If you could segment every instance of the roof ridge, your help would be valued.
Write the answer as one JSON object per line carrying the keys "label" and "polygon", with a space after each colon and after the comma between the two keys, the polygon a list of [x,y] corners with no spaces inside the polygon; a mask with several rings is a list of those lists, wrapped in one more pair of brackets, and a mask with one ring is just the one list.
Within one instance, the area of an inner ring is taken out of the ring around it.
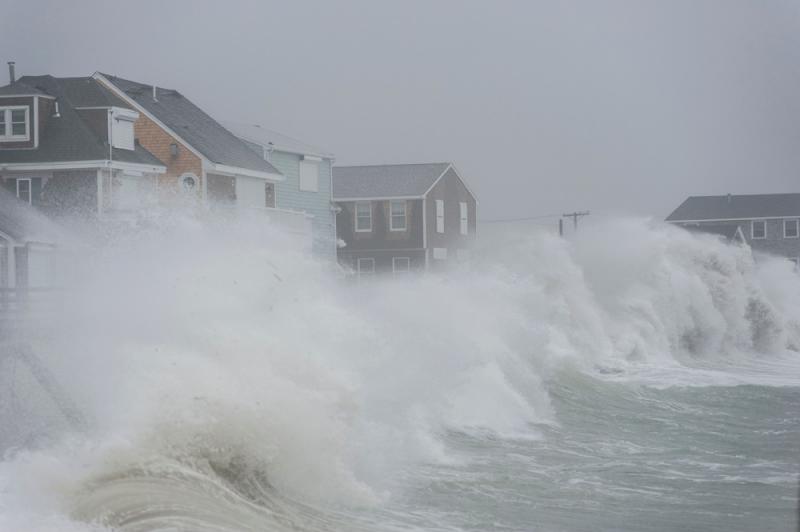
{"label": "roof ridge", "polygon": [[422,166],[445,165],[450,165],[453,163],[447,162],[430,162],[426,163],[401,163],[379,164],[357,165],[338,165],[334,168],[361,168],[380,167],[403,166]]}

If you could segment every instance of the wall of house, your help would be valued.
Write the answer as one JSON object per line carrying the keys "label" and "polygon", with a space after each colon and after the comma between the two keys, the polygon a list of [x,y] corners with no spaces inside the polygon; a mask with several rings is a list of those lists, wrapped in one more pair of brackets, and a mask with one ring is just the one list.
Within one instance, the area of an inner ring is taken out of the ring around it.
{"label": "wall of house", "polygon": [[[134,125],[134,136],[142,146],[164,163],[167,168],[166,173],[159,176],[159,186],[162,191],[177,192],[178,179],[182,174],[189,173],[194,174],[197,179],[196,193],[200,195],[203,187],[202,178],[202,159],[193,153],[183,144],[165,131],[142,112]],[[172,155],[170,147],[173,143],[178,145],[178,152],[176,156]]]}
{"label": "wall of house", "polygon": [[372,230],[368,232],[355,232],[355,202],[337,202],[337,206],[341,209],[336,218],[336,223],[338,236],[346,245],[338,250],[340,257],[348,253],[358,251],[387,250],[400,250],[423,249],[423,241],[422,200],[406,200],[407,218],[407,229],[403,231],[390,231],[390,200],[370,201],[372,212]]}
{"label": "wall of house", "polygon": [[29,125],[29,140],[20,142],[0,142],[0,149],[14,149],[33,148],[35,145],[35,138],[36,130],[39,124],[34,122],[34,97],[19,97],[15,98],[0,98],[0,106],[23,106],[28,107]]}
{"label": "wall of house", "polygon": [[319,164],[319,186],[317,192],[301,191],[299,185],[299,167],[302,156],[295,154],[276,150],[268,155],[269,161],[285,176],[286,180],[275,184],[276,200],[276,207],[282,209],[303,211],[313,216],[312,222],[312,232],[313,238],[312,249],[315,256],[331,260],[336,260],[336,239],[335,214],[331,208],[331,160],[323,159]]}
{"label": "wall of house", "polygon": [[339,263],[346,268],[350,269],[356,274],[358,270],[357,264],[359,258],[372,258],[375,262],[375,274],[393,274],[393,258],[399,258],[404,257],[409,259],[410,272],[419,272],[425,270],[425,251],[421,249],[413,250],[373,250],[369,251],[347,250],[343,248],[339,252]]}
{"label": "wall of house", "polygon": [[[427,244],[429,260],[429,264],[433,269],[439,265],[463,260],[476,237],[477,217],[476,209],[477,205],[475,199],[470,193],[455,171],[451,168],[426,196]],[[444,233],[437,232],[436,213],[436,200],[444,200]],[[460,231],[460,202],[467,202],[468,235],[462,235]],[[434,258],[433,248],[446,249],[447,259]]]}
{"label": "wall of house", "polygon": [[[767,219],[767,231],[765,239],[752,239],[752,233],[751,220],[741,220],[719,221],[708,222],[708,224],[715,225],[727,225],[738,226],[741,230],[747,242],[755,252],[772,254],[794,259],[800,258],[800,238],[784,238],[783,234],[783,222],[784,218]],[[704,225],[703,222],[686,225]],[[797,218],[787,218],[785,219],[792,220]]]}

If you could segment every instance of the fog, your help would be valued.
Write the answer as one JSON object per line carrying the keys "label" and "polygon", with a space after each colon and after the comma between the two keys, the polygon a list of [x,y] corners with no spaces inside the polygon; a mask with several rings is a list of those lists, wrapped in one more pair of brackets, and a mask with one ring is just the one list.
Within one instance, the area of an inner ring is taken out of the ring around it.
{"label": "fog", "polygon": [[795,191],[798,183],[800,124],[800,6],[794,2],[709,1],[499,2],[428,1],[382,2],[200,2],[0,1],[0,60],[16,60],[18,74],[89,75],[96,70],[179,90],[219,119],[257,123],[334,151],[340,164],[355,164],[452,160],[480,197],[479,219],[518,218],[589,208],[598,215],[623,212],[663,217],[688,195]]}

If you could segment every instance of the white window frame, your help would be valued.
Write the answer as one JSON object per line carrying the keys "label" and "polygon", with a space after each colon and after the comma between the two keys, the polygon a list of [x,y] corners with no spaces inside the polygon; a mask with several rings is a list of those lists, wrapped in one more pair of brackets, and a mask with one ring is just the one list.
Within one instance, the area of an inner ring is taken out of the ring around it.
{"label": "white window frame", "polygon": [[18,199],[22,199],[20,196],[20,182],[28,182],[28,197],[27,202],[32,205],[32,199],[33,195],[32,186],[32,178],[16,178],[16,195]]}
{"label": "white window frame", "polygon": [[[783,237],[786,238],[793,239],[800,238],[800,220],[796,219],[783,219]],[[790,222],[793,222],[795,226],[795,236],[788,236],[786,229]]]}
{"label": "white window frame", "polygon": [[436,217],[436,233],[444,233],[444,200],[435,199]]}
{"label": "white window frame", "polygon": [[[754,240],[767,239],[767,220],[751,220],[751,239]],[[764,236],[756,237],[754,229],[756,223],[763,224],[764,230]]]}
{"label": "white window frame", "polygon": [[[390,221],[390,231],[395,232],[399,232],[406,231],[408,226],[407,215],[407,202],[404,200],[391,200],[390,203],[389,215]],[[394,219],[394,214],[393,209],[395,205],[401,205],[403,209],[403,223],[402,227],[395,226]]]}
{"label": "white window frame", "polygon": [[[27,106],[4,106],[0,108],[0,113],[4,113],[5,126],[5,130],[0,132],[0,141],[30,141],[30,131],[31,127],[30,120],[30,108]],[[13,128],[11,118],[13,110],[24,110],[25,114],[25,135],[12,135]]]}
{"label": "white window frame", "polygon": [[468,235],[468,206],[467,202],[459,202],[460,222],[460,235]]}
{"label": "white window frame", "polygon": [[433,259],[438,260],[447,260],[447,248],[434,247],[432,255],[433,255]]}
{"label": "white window frame", "polygon": [[[356,270],[359,278],[363,275],[373,275],[375,272],[375,259],[372,257],[361,257],[356,259]],[[365,264],[371,264],[370,269],[362,268],[362,262]]]}
{"label": "white window frame", "polygon": [[[356,201],[354,207],[354,228],[355,232],[365,233],[372,232],[373,225],[372,216],[372,201]],[[359,205],[363,206],[366,205],[368,209],[369,215],[369,228],[359,228],[358,219],[359,221]]]}
{"label": "white window frame", "polygon": [[[298,173],[298,186],[300,191],[309,192],[319,192],[319,178],[320,164],[316,161],[302,160],[299,162]],[[310,172],[313,168],[314,175],[312,181],[310,175],[306,172]]]}
{"label": "white window frame", "polygon": [[[392,257],[392,267],[393,275],[402,275],[410,273],[410,257]],[[405,269],[398,269],[398,262],[405,262]]]}

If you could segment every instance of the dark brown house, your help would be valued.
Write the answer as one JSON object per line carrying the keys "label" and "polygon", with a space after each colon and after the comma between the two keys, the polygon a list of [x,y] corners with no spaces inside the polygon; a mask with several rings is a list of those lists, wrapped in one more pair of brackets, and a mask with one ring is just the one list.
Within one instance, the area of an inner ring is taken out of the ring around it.
{"label": "dark brown house", "polygon": [[333,199],[338,209],[336,227],[339,241],[338,260],[360,276],[384,272],[399,274],[422,270],[443,268],[447,265],[468,260],[470,249],[476,235],[476,199],[452,163],[334,167]]}

